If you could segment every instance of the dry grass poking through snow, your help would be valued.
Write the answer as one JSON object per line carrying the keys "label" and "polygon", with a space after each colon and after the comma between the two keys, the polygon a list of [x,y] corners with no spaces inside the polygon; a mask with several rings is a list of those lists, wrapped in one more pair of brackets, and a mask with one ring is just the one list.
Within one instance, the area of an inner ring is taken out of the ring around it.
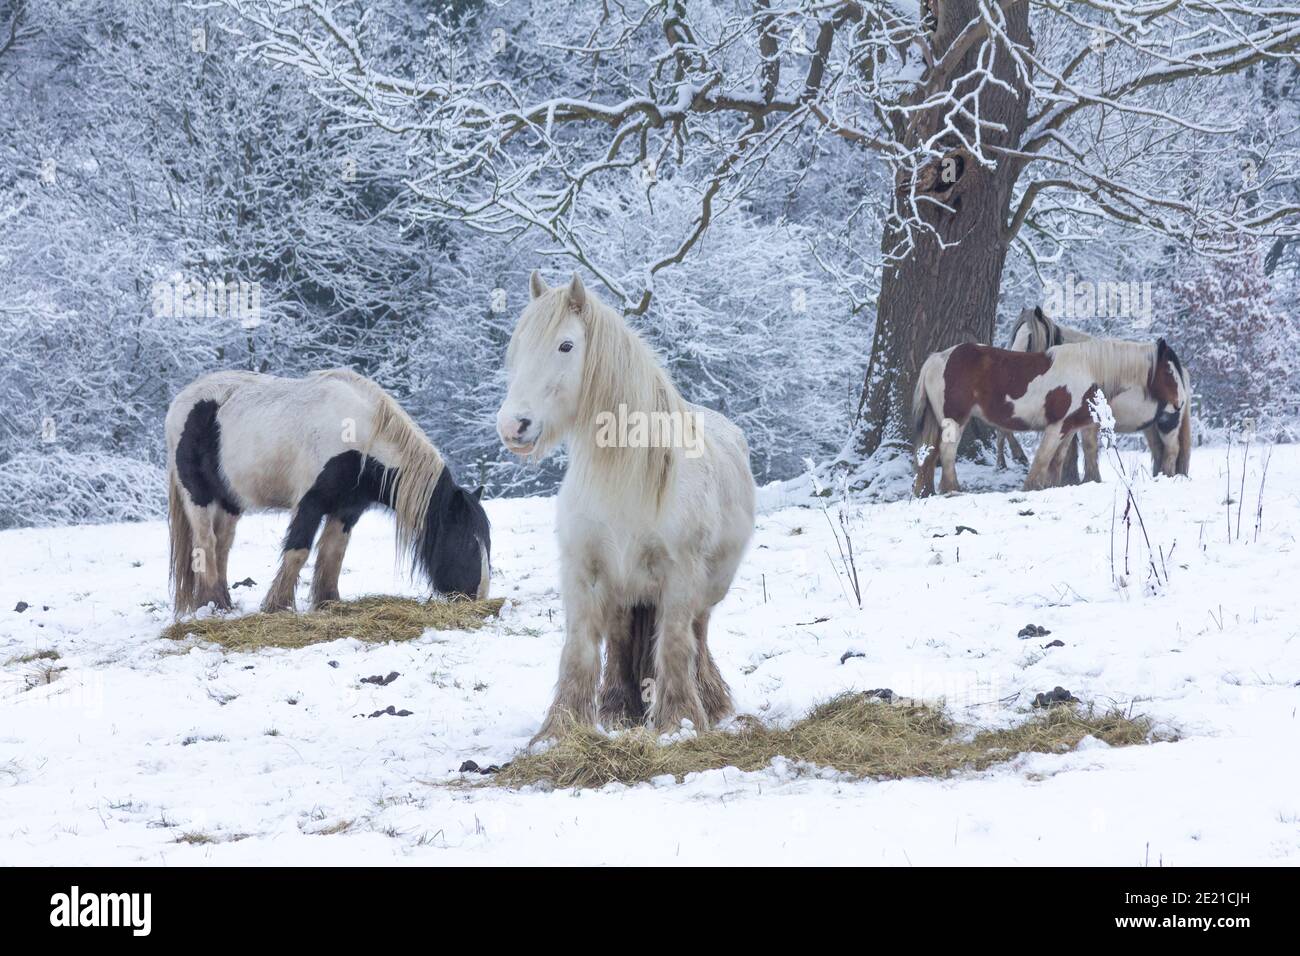
{"label": "dry grass poking through snow", "polygon": [[372,596],[353,601],[330,602],[318,611],[302,613],[256,613],[234,618],[215,617],[173,623],[162,632],[170,640],[182,640],[192,635],[202,641],[215,643],[230,651],[252,651],[267,647],[292,649],[349,637],[372,643],[413,640],[428,630],[470,630],[480,628],[487,618],[498,613],[503,603],[503,599],[435,601],[426,602],[391,596]]}
{"label": "dry grass poking through snow", "polygon": [[940,708],[914,702],[885,703],[865,694],[848,693],[824,703],[787,728],[770,727],[753,718],[744,719],[737,729],[714,731],[662,745],[654,734],[641,728],[610,736],[591,729],[575,729],[545,752],[522,755],[485,782],[494,785],[517,786],[545,782],[560,788],[597,787],[616,781],[631,785],[669,774],[679,780],[687,773],[727,767],[748,771],[763,770],[776,756],[834,769],[856,776],[880,778],[941,777],[960,770],[981,770],[1024,753],[1068,752],[1090,735],[1118,747],[1174,738],[1156,735],[1148,718],[1067,706],[1055,707],[1012,728],[974,732],[953,723]]}

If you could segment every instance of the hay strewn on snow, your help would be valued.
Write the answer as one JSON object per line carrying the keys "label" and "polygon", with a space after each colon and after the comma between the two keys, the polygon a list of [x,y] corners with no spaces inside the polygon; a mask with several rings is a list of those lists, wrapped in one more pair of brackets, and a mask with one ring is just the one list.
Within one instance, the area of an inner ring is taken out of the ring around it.
{"label": "hay strewn on snow", "polygon": [[164,638],[182,640],[192,635],[202,641],[215,643],[230,651],[251,651],[267,647],[294,648],[350,637],[370,643],[413,640],[428,630],[472,630],[481,627],[485,619],[499,612],[504,599],[433,601],[424,602],[393,596],[371,596],[352,601],[330,602],[317,611],[302,613],[257,613],[234,618],[215,617],[177,622],[163,630]]}
{"label": "hay strewn on snow", "polygon": [[670,774],[679,781],[688,773],[728,767],[750,772],[768,767],[776,756],[841,771],[854,776],[892,779],[922,776],[941,777],[962,769],[981,770],[1024,753],[1068,752],[1089,734],[1116,747],[1159,740],[1148,718],[1062,706],[1034,716],[1016,727],[971,733],[952,722],[940,708],[916,702],[885,703],[869,695],[847,693],[822,704],[787,729],[768,726],[753,718],[742,719],[738,728],[705,732],[692,738],[661,744],[654,733],[640,728],[609,736],[590,728],[575,728],[545,752],[521,755],[485,783],[515,787],[545,782],[560,788],[599,787],[614,781],[632,785]]}

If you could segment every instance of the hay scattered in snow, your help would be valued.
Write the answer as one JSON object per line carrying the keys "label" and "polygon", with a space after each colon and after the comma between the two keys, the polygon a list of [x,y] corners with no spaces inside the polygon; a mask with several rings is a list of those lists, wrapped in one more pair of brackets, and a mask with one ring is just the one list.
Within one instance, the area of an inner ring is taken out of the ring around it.
{"label": "hay scattered in snow", "polygon": [[599,787],[611,782],[634,784],[669,777],[679,781],[691,772],[731,767],[744,771],[761,770],[776,762],[795,761],[860,777],[891,779],[922,776],[942,777],[960,770],[981,770],[1024,753],[1057,753],[1071,750],[1088,736],[1116,747],[1172,738],[1156,735],[1148,718],[1065,706],[1035,715],[1016,727],[974,732],[953,723],[940,708],[912,701],[886,703],[869,695],[848,693],[839,696],[811,710],[806,717],[785,728],[768,726],[754,718],[741,718],[732,728],[682,736],[665,743],[648,730],[635,729],[610,736],[590,728],[574,728],[546,751],[522,755],[483,782],[488,785],[519,786],[542,783],[562,788]]}
{"label": "hay scattered in snow", "polygon": [[201,641],[214,643],[229,651],[252,651],[267,647],[296,648],[349,637],[372,643],[413,640],[428,630],[472,630],[481,627],[487,618],[498,613],[503,603],[500,598],[481,601],[460,600],[423,602],[407,598],[388,596],[372,596],[353,601],[331,602],[318,611],[302,613],[258,613],[232,618],[214,617],[176,622],[163,631],[164,638],[182,640],[192,635]]}

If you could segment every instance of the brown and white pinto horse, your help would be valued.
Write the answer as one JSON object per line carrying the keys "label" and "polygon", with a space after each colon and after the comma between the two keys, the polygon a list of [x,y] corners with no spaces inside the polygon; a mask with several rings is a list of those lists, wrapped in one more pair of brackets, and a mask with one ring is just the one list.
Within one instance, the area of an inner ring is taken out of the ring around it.
{"label": "brown and white pinto horse", "polygon": [[[1041,307],[1023,308],[1012,330],[1008,350],[1022,352],[1045,352],[1053,346],[1090,340],[1092,336],[1080,330],[1060,324],[1044,313]],[[1004,448],[1009,445],[1016,462],[1028,465],[1028,460],[1014,433],[999,428],[996,446],[997,467],[1002,470],[1006,465]],[[1078,435],[1069,440],[1070,447],[1063,459],[1062,480],[1068,484],[1079,484],[1077,453]],[[1085,444],[1084,451],[1087,480],[1100,480],[1097,470],[1097,450],[1095,440],[1088,441],[1089,432],[1084,430]]]}
{"label": "brown and white pinto horse", "polygon": [[1098,393],[1105,396],[1118,421],[1133,423],[1125,430],[1140,431],[1155,427],[1162,439],[1158,473],[1174,476],[1187,452],[1183,449],[1186,406],[1190,398],[1185,371],[1173,350],[1162,338],[1153,344],[1098,340],[1055,346],[1044,353],[1016,352],[968,342],[931,355],[923,365],[912,397],[918,471],[914,491],[919,496],[933,493],[936,455],[943,467],[941,492],[959,491],[955,468],[956,451],[963,429],[973,416],[1005,430],[1042,432],[1042,438],[1025,483],[1026,491],[1056,484],[1070,435],[1081,429],[1096,429],[1089,403]]}
{"label": "brown and white pinto horse", "polygon": [[[1038,307],[1023,309],[1012,331],[1010,350],[1022,352],[1044,352],[1056,345],[1093,341],[1093,337],[1083,331],[1058,323]],[[1067,484],[1078,484],[1079,480],[1076,445],[1082,437],[1084,468],[1083,481],[1100,481],[1096,429],[1086,428],[1070,439],[1070,448],[1064,453],[1061,482]],[[1152,474],[1161,474],[1166,449],[1164,433],[1144,415],[1145,409],[1134,409],[1137,418],[1127,417],[1128,408],[1115,409],[1115,431],[1122,434],[1143,431],[1152,456]],[[1189,472],[1191,441],[1191,407],[1188,401],[1184,406],[1177,437],[1178,445],[1175,468],[1177,474],[1186,476]],[[1028,462],[1013,433],[998,429],[997,466],[1005,469],[1004,442],[1009,443],[1014,457],[1021,463]],[[1187,368],[1180,365],[1179,373],[1189,394],[1191,387]]]}

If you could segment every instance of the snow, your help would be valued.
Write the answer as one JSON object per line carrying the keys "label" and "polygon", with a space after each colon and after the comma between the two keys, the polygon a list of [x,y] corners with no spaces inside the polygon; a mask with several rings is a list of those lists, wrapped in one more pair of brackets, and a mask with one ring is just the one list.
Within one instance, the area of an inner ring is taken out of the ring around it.
{"label": "snow", "polygon": [[[503,763],[528,742],[548,704],[562,637],[552,498],[504,499],[487,503],[494,528],[494,593],[509,599],[501,617],[476,632],[431,632],[411,643],[370,646],[350,639],[298,650],[237,654],[167,641],[166,534],[161,522],[4,531],[0,543],[0,864],[721,863],[1294,865],[1300,857],[1300,761],[1296,761],[1300,666],[1296,599],[1300,448],[1272,448],[1259,542],[1253,542],[1260,450],[1251,451],[1240,540],[1227,540],[1225,448],[1198,448],[1189,481],[1145,478],[1140,455],[1125,453],[1148,531],[1168,557],[1169,584],[1148,588],[1135,526],[1127,587],[1116,587],[1110,573],[1112,511],[1123,490],[1107,462],[1104,484],[1031,493],[989,493],[846,507],[864,593],[861,611],[837,572],[839,507],[776,507],[761,515],[752,549],[711,630],[711,646],[743,712],[786,722],[839,690],[881,688],[946,704],[962,723],[983,727],[1025,720],[1034,694],[1061,685],[1083,699],[1149,714],[1180,741],[1116,748],[1088,739],[1070,754],[1021,757],[996,769],[938,780],[856,781],[801,766],[793,754],[760,774],[721,770],[645,785],[576,792],[447,786],[461,762]],[[393,568],[391,525],[376,513],[360,522],[340,586],[346,598],[370,592],[417,593]],[[232,557],[232,581],[251,575],[259,586],[235,591],[242,609],[253,610],[270,580],[285,516],[246,517]],[[66,667],[52,683],[27,688],[41,664]],[[13,657],[53,649],[59,660],[18,664]],[[220,842],[195,845],[176,841],[182,833],[205,833]],[[1051,630],[1050,638],[1017,638],[1029,622]],[[1232,450],[1233,498],[1241,475],[1241,449]],[[360,683],[360,678],[400,672],[388,686]],[[412,716],[367,716],[392,705]],[[1114,538],[1122,571],[1123,527]]]}

